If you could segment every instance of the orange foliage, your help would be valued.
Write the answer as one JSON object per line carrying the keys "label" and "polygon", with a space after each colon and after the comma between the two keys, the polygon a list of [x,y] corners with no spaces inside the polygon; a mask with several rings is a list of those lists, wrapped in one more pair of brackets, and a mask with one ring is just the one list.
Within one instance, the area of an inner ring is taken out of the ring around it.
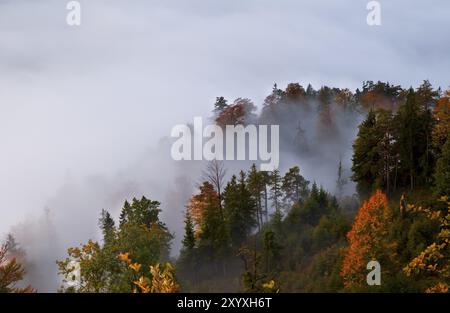
{"label": "orange foliage", "polygon": [[395,106],[395,101],[385,95],[374,90],[372,90],[367,92],[360,97],[359,101],[362,106],[366,108],[381,108],[387,110],[393,110]]}
{"label": "orange foliage", "polygon": [[450,134],[450,90],[445,92],[445,96],[441,97],[437,103],[434,111],[434,115],[437,121],[437,122],[433,130],[432,137],[433,143],[435,147],[440,148],[445,142],[447,138],[448,134]]}
{"label": "orange foliage", "polygon": [[219,197],[218,193],[214,189],[213,185],[205,181],[201,187],[200,185],[200,193],[197,194],[191,197],[187,207],[188,212],[192,218],[195,226],[195,233],[197,237],[200,233],[203,217],[206,211],[211,204],[215,204],[219,202]]}
{"label": "orange foliage", "polygon": [[386,195],[378,189],[373,196],[362,205],[357,214],[351,230],[347,235],[349,246],[344,256],[341,274],[344,280],[344,285],[346,288],[361,284],[365,281],[366,269],[367,263],[371,260],[376,260],[380,261],[381,255],[385,252],[391,249],[390,244],[385,241],[387,233],[387,226],[392,216]]}
{"label": "orange foliage", "polygon": [[252,102],[248,99],[239,98],[235,100],[234,104],[224,109],[219,115],[216,119],[217,124],[223,127],[227,125],[233,125],[244,124],[249,115],[255,108]]}

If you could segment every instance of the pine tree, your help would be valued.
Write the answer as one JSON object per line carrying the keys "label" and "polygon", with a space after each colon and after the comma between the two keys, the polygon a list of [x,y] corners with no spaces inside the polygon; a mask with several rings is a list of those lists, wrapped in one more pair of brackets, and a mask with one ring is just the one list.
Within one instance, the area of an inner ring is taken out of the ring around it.
{"label": "pine tree", "polygon": [[375,167],[379,172],[374,185],[375,188],[379,188],[385,191],[389,195],[391,191],[391,186],[392,174],[395,168],[397,157],[394,150],[394,137],[393,120],[392,111],[380,109],[377,111],[376,128],[376,137],[380,139],[375,150],[378,157],[378,163]]}
{"label": "pine tree", "polygon": [[115,223],[109,212],[107,210],[103,209],[101,213],[101,216],[99,220],[99,225],[102,231],[104,243],[109,243],[114,239],[115,233]]}
{"label": "pine tree", "polygon": [[186,212],[185,217],[185,232],[184,237],[182,242],[183,246],[183,250],[189,253],[190,252],[194,249],[196,242],[195,234],[194,229],[194,224],[189,212]]}
{"label": "pine tree", "polygon": [[435,122],[432,111],[432,109],[436,104],[439,95],[438,91],[433,90],[432,86],[428,80],[426,80],[417,88],[416,97],[420,110],[420,127],[421,127],[424,139],[424,147],[425,151],[419,159],[420,165],[422,167],[421,178],[422,183],[427,184],[429,183],[431,179],[434,162],[432,151],[432,133]]}
{"label": "pine tree", "polygon": [[221,97],[217,97],[214,106],[214,111],[217,113],[219,113],[225,110],[228,106],[227,100],[222,96]]}
{"label": "pine tree", "polygon": [[280,211],[281,213],[281,207],[282,191],[281,186],[282,188],[282,179],[280,175],[280,173],[278,169],[275,170],[270,173],[270,192],[271,190],[270,198],[271,202],[272,200],[272,205],[276,212]]}
{"label": "pine tree", "polygon": [[253,164],[250,169],[247,176],[247,184],[250,191],[255,202],[256,206],[256,218],[259,231],[263,223],[263,203],[262,205],[264,191],[265,187],[264,178],[262,173],[258,171],[255,164]]}
{"label": "pine tree", "polygon": [[195,279],[197,270],[196,267],[196,255],[195,251],[196,243],[196,238],[194,228],[194,224],[192,219],[188,211],[187,211],[185,215],[185,219],[184,221],[185,225],[184,229],[185,229],[184,237],[182,241],[182,247],[180,252],[180,256],[178,260],[180,267],[186,276]]}
{"label": "pine tree", "polygon": [[342,197],[344,187],[347,182],[343,175],[344,175],[343,170],[342,164],[342,160],[339,160],[337,175],[336,185],[337,197],[340,198]]}
{"label": "pine tree", "polygon": [[281,187],[284,194],[284,202],[291,206],[294,204],[299,203],[307,196],[308,192],[308,187],[309,183],[300,173],[300,169],[298,166],[294,166],[288,170],[288,171],[282,179],[282,185]]}

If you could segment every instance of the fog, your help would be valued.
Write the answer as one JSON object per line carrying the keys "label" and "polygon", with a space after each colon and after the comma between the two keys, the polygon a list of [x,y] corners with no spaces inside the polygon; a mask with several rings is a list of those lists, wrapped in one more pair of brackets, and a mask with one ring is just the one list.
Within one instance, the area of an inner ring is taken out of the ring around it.
{"label": "fog", "polygon": [[[434,1],[432,6],[422,1],[382,1],[382,26],[370,27],[366,24],[366,1],[228,0],[156,1],[82,0],[82,24],[78,28],[66,25],[66,0],[0,0],[0,235],[12,231],[26,251],[31,265],[29,279],[40,291],[55,291],[58,285],[54,260],[63,257],[68,246],[80,244],[90,238],[99,239],[97,219],[102,208],[109,209],[116,217],[124,200],[143,195],[162,202],[162,217],[176,236],[173,251],[177,251],[181,234],[182,211],[187,198],[194,191],[202,166],[198,163],[181,164],[171,161],[168,137],[174,124],[191,122],[194,116],[209,117],[216,95],[232,100],[240,96],[250,98],[259,106],[276,81],[283,89],[288,82],[310,83],[316,88],[325,85],[355,89],[365,80],[384,80],[405,86],[417,86],[425,78],[435,86],[448,87],[450,41],[445,40],[450,23],[447,15],[450,5],[447,0]],[[282,153],[282,169],[299,162],[305,176],[332,190],[335,178],[328,179],[328,173],[335,175],[338,159],[342,156],[345,168],[349,169],[351,140],[359,117],[355,117],[341,133],[341,139],[312,157],[305,156],[300,159],[290,153]],[[326,163],[314,156],[319,154],[328,159]]]}

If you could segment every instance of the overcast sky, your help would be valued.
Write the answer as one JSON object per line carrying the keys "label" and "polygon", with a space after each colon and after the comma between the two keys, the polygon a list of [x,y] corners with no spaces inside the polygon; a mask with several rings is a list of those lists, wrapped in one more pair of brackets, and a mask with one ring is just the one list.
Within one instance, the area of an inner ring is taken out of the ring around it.
{"label": "overcast sky", "polygon": [[415,0],[381,0],[382,25],[369,27],[366,22],[366,0],[319,1],[281,0],[170,0],[152,1],[82,0],[82,26],[73,28],[66,24],[66,0],[0,0],[0,235],[6,233],[10,227],[42,211],[61,189],[72,181],[82,182],[86,177],[108,175],[113,176],[135,162],[163,136],[168,136],[174,124],[192,122],[193,116],[208,115],[216,95],[228,98],[249,97],[259,104],[277,81],[283,88],[287,82],[311,83],[317,88],[324,84],[355,89],[365,80],[389,81],[406,87],[418,85],[424,79],[429,79],[433,85],[447,88],[449,84],[450,56],[450,2],[446,0],[425,1]]}

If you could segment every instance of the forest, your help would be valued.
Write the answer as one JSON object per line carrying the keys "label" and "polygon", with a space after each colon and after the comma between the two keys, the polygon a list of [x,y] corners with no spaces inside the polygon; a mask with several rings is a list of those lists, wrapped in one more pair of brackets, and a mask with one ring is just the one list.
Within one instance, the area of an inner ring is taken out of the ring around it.
{"label": "forest", "polygon": [[[160,201],[143,194],[125,201],[117,219],[110,212],[100,207],[98,224],[103,238],[98,241],[90,240],[82,245],[68,248],[66,259],[55,260],[62,282],[58,292],[117,292],[160,293],[183,292],[246,292],[267,293],[318,292],[450,292],[450,90],[435,89],[426,79],[419,87],[406,89],[389,83],[368,81],[355,91],[324,86],[317,90],[310,85],[305,88],[297,83],[289,83],[284,90],[275,85],[258,112],[255,104],[248,98],[239,98],[231,102],[223,97],[217,97],[212,112],[216,125],[280,124],[280,137],[289,138],[281,149],[295,155],[321,153],[321,146],[340,144],[336,136],[352,137],[342,131],[342,126],[358,116],[362,117],[352,141],[351,168],[348,175],[337,154],[334,187],[330,189],[304,177],[304,164],[297,164],[287,169],[264,172],[255,164],[231,173],[226,163],[219,161],[205,163],[204,176],[191,178],[199,183],[185,207],[176,208],[184,213],[184,231],[181,250],[175,258],[170,252],[174,235],[160,217]],[[22,282],[26,274],[26,253],[11,234],[0,247],[0,292],[40,292]],[[381,270],[381,284],[367,285],[367,263],[377,260]],[[298,115],[317,116],[313,124],[299,123]],[[314,127],[314,137],[304,134]]]}

